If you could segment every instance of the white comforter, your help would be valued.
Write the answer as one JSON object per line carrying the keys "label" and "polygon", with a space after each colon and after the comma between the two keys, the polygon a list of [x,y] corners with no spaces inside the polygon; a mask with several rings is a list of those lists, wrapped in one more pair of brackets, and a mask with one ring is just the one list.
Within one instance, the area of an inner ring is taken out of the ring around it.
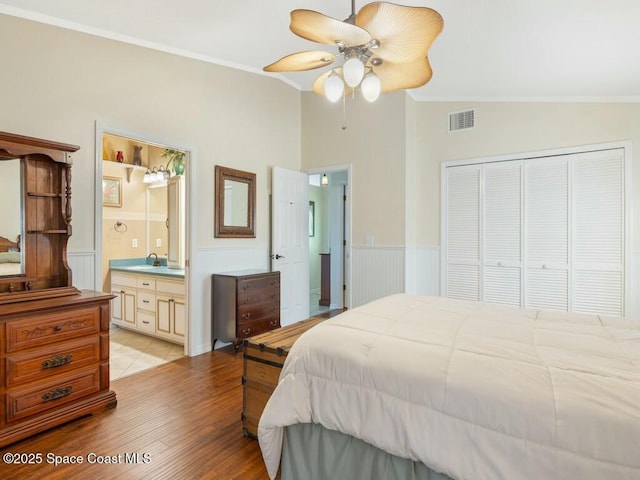
{"label": "white comforter", "polygon": [[311,329],[298,340],[289,353],[277,387],[265,409],[259,425],[259,441],[270,477],[274,478],[279,466],[284,426],[297,423],[318,423],[327,428],[352,435],[395,455],[410,458],[457,479],[640,479],[640,322],[623,319],[507,307],[435,297],[394,295],[346,312]]}

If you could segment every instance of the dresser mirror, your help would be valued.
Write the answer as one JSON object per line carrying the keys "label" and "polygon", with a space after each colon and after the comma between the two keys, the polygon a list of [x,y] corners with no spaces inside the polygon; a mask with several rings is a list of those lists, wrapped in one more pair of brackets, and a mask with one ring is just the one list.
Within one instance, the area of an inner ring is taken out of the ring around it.
{"label": "dresser mirror", "polygon": [[22,244],[23,234],[23,190],[23,165],[20,158],[0,158],[0,239],[0,276],[18,276],[24,274],[24,248]]}
{"label": "dresser mirror", "polygon": [[0,305],[18,302],[77,294],[78,290],[72,286],[72,276],[67,260],[67,245],[71,232],[71,175],[72,153],[78,150],[77,146],[4,132],[0,132]]}
{"label": "dresser mirror", "polygon": [[256,193],[255,186],[256,174],[221,166],[215,166],[215,237],[220,238],[242,238],[255,237],[255,203]]}

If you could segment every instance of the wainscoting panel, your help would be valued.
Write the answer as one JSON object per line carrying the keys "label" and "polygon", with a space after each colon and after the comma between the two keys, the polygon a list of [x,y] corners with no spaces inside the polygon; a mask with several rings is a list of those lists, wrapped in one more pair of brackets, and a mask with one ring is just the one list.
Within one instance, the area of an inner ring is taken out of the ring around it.
{"label": "wainscoting panel", "polygon": [[99,290],[101,287],[97,289],[95,285],[95,261],[96,251],[79,252],[68,252],[67,257],[69,266],[72,272],[72,282],[73,286],[79,289]]}
{"label": "wainscoting panel", "polygon": [[[193,356],[211,350],[211,274],[220,272],[253,269],[266,269],[270,268],[269,250],[268,246],[256,246],[251,248],[234,247],[206,248],[197,248],[190,260],[191,277],[192,281],[189,285],[189,316],[191,320],[189,336],[189,355]],[[216,348],[221,347],[223,343],[217,342]]]}
{"label": "wainscoting panel", "polygon": [[405,248],[392,246],[361,246],[352,246],[351,259],[352,263],[351,286],[351,306],[355,307],[390,294],[401,293],[405,292]]}

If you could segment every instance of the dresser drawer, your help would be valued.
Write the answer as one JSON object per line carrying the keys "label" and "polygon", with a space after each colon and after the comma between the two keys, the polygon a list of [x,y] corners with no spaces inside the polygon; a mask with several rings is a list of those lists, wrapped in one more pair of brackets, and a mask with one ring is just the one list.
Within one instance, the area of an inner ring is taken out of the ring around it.
{"label": "dresser drawer", "polygon": [[264,318],[253,321],[247,321],[240,324],[239,322],[236,334],[238,340],[242,340],[280,327],[279,317],[271,317],[269,318]]}
{"label": "dresser drawer", "polygon": [[247,305],[239,305],[237,309],[237,321],[238,325],[248,322],[260,320],[268,318],[279,318],[279,308],[280,310],[279,302],[264,302],[262,303]]}
{"label": "dresser drawer", "polygon": [[64,340],[99,333],[100,327],[101,309],[95,306],[70,310],[62,310],[44,314],[29,316],[24,319],[6,322],[6,339],[7,343],[6,352],[9,353],[23,349],[58,342]]}
{"label": "dresser drawer", "polygon": [[59,378],[54,382],[42,383],[26,388],[9,390],[6,394],[6,421],[9,423],[30,416],[42,413],[81,398],[98,392],[100,388],[99,371],[99,366],[79,371],[75,371],[64,378]]}
{"label": "dresser drawer", "polygon": [[6,357],[6,384],[7,388],[33,381],[37,381],[49,378],[53,375],[61,374],[73,370],[98,364],[100,360],[100,340],[98,336],[91,336],[80,340],[70,341],[54,346],[24,353],[13,354]]}
{"label": "dresser drawer", "polygon": [[138,292],[137,299],[137,308],[142,309],[149,311],[155,312],[156,308],[156,298],[155,294],[153,294],[142,292]]}
{"label": "dresser drawer", "polygon": [[279,290],[280,281],[279,280],[279,276],[273,275],[266,275],[266,276],[247,278],[242,278],[238,280],[238,295],[243,293],[247,293],[252,291],[264,289],[275,288]]}
{"label": "dresser drawer", "polygon": [[269,287],[264,288],[258,288],[243,292],[238,291],[237,304],[239,307],[245,305],[267,302],[279,302],[280,298],[280,292],[279,288]]}

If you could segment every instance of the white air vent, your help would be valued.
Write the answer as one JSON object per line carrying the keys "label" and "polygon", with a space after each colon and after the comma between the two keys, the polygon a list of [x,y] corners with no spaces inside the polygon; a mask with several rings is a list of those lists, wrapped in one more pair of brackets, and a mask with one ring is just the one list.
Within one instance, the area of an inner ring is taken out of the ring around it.
{"label": "white air vent", "polygon": [[453,132],[463,130],[474,128],[475,124],[475,109],[465,111],[453,112],[449,114],[449,132]]}

